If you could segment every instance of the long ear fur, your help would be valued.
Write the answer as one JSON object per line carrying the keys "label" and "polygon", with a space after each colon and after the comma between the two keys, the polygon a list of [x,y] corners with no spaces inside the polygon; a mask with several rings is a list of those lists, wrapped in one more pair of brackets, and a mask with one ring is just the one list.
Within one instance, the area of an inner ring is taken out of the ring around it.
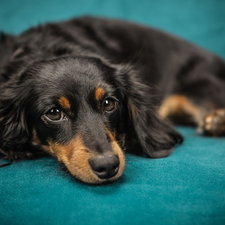
{"label": "long ear fur", "polygon": [[0,56],[2,57],[0,61],[0,75],[1,73],[0,82],[0,160],[6,159],[10,162],[5,164],[0,164],[0,167],[4,166],[18,159],[33,158],[34,154],[26,150],[26,146],[30,137],[29,130],[25,116],[26,112],[25,108],[27,103],[26,96],[29,96],[29,85],[20,82],[20,76],[24,70],[32,61],[29,56],[24,57],[21,53],[30,51],[29,49],[23,46],[21,48],[17,43],[13,36],[8,35],[1,33],[0,36]]}
{"label": "long ear fur", "polygon": [[137,72],[134,70],[128,67],[124,69],[124,65],[122,68],[117,69],[116,81],[122,96],[126,99],[125,102],[129,115],[130,125],[133,130],[140,145],[143,151],[150,157],[155,158],[166,157],[171,153],[173,149],[176,144],[182,143],[183,139],[181,135],[172,128],[167,122],[163,120],[158,116],[157,109],[157,105],[155,101],[157,101],[157,97],[150,87],[140,82],[136,76]]}
{"label": "long ear fur", "polygon": [[23,100],[27,94],[26,92],[27,88],[17,86],[12,84],[7,87],[4,87],[0,96],[0,154],[2,157],[2,159],[6,159],[11,162],[20,159],[27,158],[29,155],[29,153],[24,151],[24,148],[28,141],[29,137],[29,133],[27,123],[25,117],[25,103]]}
{"label": "long ear fur", "polygon": [[36,158],[41,156],[44,154],[38,149],[32,147],[30,143],[32,135],[32,129],[30,124],[28,124],[27,117],[27,112],[29,103],[32,99],[31,98],[32,88],[29,82],[21,82],[21,78],[23,81],[23,77],[14,74],[14,79],[7,82],[1,86],[0,99],[0,159],[9,161],[9,163],[1,164],[0,162],[0,167],[10,164],[14,161],[21,159],[27,159]]}

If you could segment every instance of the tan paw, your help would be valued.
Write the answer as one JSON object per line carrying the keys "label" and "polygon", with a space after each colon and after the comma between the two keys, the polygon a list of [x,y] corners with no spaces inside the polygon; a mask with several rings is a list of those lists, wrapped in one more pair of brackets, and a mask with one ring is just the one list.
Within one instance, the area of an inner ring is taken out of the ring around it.
{"label": "tan paw", "polygon": [[214,136],[225,136],[225,109],[219,109],[217,110],[205,117],[203,122],[201,126],[202,129],[205,135]]}

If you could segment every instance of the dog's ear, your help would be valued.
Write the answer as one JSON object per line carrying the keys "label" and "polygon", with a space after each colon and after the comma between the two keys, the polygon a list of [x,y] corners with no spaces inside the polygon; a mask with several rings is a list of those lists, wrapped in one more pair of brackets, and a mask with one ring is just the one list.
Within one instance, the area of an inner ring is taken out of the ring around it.
{"label": "dog's ear", "polygon": [[0,33],[0,54],[1,58],[0,63],[0,75],[1,73],[0,82],[0,126],[0,153],[1,159],[6,159],[11,162],[17,159],[22,159],[27,157],[29,153],[24,151],[24,147],[27,143],[29,138],[29,131],[27,123],[25,117],[25,108],[26,102],[25,98],[29,95],[29,85],[20,82],[20,77],[25,68],[24,64],[28,64],[32,60],[20,60],[25,50],[25,46],[20,46],[16,41],[15,37],[4,33]]}
{"label": "dog's ear", "polygon": [[0,75],[1,73],[0,82],[2,78],[4,82],[4,80],[9,80],[12,75],[16,75],[18,76],[23,73],[24,69],[31,65],[34,61],[38,59],[39,55],[37,51],[35,51],[35,58],[33,54],[32,56],[32,51],[30,47],[26,45],[19,43],[18,42],[17,38],[11,35],[0,33],[0,58],[1,56],[0,65]]}
{"label": "dog's ear", "polygon": [[29,50],[28,46],[22,45],[18,43],[17,44],[17,40],[14,36],[0,32],[0,48],[1,62],[0,62],[2,65],[9,61],[9,62],[14,60],[15,59],[20,57],[21,56],[26,54]]}
{"label": "dog's ear", "polygon": [[152,91],[154,88],[152,89],[148,86],[144,84],[138,79],[136,71],[129,68],[124,70],[117,70],[116,79],[118,89],[125,100],[125,106],[127,110],[129,120],[128,125],[135,135],[142,149],[149,157],[156,158],[166,157],[171,153],[173,149],[176,144],[182,143],[183,139],[181,135],[172,128],[167,122],[163,120],[158,116],[157,109],[158,108],[156,103],[157,99],[156,93]]}
{"label": "dog's ear", "polygon": [[28,87],[23,85],[18,85],[16,81],[13,83],[3,86],[0,94],[0,155],[4,158],[12,162],[18,159],[28,158],[29,153],[25,152],[24,149],[25,145],[28,143],[29,137],[29,130],[27,122],[25,117],[26,113],[26,101],[25,99],[27,95],[29,95]]}
{"label": "dog's ear", "polygon": [[0,58],[1,56],[0,65],[0,73],[2,73],[3,69],[4,66],[6,65],[10,58],[13,53],[14,49],[14,38],[12,36],[5,34],[1,32],[0,35]]}

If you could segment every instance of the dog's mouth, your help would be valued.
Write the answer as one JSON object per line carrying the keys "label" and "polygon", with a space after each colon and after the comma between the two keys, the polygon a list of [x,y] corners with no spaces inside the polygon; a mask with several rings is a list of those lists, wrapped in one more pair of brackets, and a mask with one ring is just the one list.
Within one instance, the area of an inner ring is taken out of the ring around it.
{"label": "dog's mouth", "polygon": [[[102,154],[97,154],[85,148],[80,146],[80,148],[75,148],[72,154],[60,154],[57,157],[59,161],[63,163],[63,164],[72,176],[83,182],[91,184],[98,184],[105,183],[117,180],[123,173],[125,166],[125,157],[121,149],[115,141],[111,143],[112,151],[109,151]],[[81,142],[80,138],[78,142]]]}
{"label": "dog's mouth", "polygon": [[65,172],[66,172],[73,176],[75,178],[85,183],[92,184],[97,184],[110,183],[116,181],[123,174],[124,168],[123,163],[121,167],[120,163],[119,158],[117,155],[113,154],[105,154],[103,155],[99,155],[93,159],[89,160],[89,166],[85,167],[78,167],[75,161],[75,164],[71,163],[71,165],[66,165],[63,161],[59,162],[61,170]]}
{"label": "dog's mouth", "polygon": [[122,150],[114,138],[110,143],[111,149],[102,153],[98,153],[89,149],[84,145],[81,137],[77,136],[67,144],[61,145],[63,144],[49,142],[48,145],[40,145],[41,148],[52,155],[57,158],[63,170],[69,172],[72,176],[81,181],[86,183],[93,184],[98,184],[105,183],[117,180],[123,173],[125,166],[125,158],[124,154]]}
{"label": "dog's mouth", "polygon": [[32,141],[33,145],[37,145],[46,152],[57,158],[57,159],[64,171],[68,172],[74,177],[83,182],[91,184],[98,184],[105,183],[117,180],[123,173],[125,166],[125,157],[123,152],[121,148],[110,131],[106,128],[109,137],[107,141],[109,141],[108,149],[104,151],[99,152],[89,148],[85,145],[83,140],[82,135],[79,134],[75,137],[65,144],[61,144],[57,142],[51,141],[47,141],[48,145],[43,145],[37,136],[35,129],[33,132],[33,137]]}

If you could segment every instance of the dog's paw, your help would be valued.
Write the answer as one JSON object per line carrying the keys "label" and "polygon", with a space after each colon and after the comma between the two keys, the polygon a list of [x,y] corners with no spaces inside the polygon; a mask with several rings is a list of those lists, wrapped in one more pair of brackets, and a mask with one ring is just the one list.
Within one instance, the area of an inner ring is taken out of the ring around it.
{"label": "dog's paw", "polygon": [[205,117],[203,122],[201,126],[201,129],[205,135],[214,136],[225,136],[225,109],[220,109],[216,110],[212,113],[208,115]]}

